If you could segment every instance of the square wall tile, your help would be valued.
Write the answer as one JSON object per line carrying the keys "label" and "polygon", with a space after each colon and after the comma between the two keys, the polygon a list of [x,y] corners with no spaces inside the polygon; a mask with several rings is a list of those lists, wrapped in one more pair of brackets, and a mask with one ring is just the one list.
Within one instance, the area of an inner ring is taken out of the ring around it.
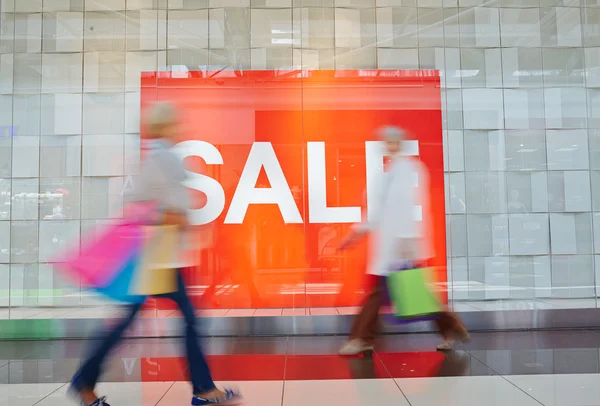
{"label": "square wall tile", "polygon": [[236,49],[250,49],[250,10],[246,8],[221,8],[219,9],[211,9],[209,12],[209,27],[210,49],[223,49],[227,50]]}
{"label": "square wall tile", "polygon": [[[594,253],[596,254],[600,254],[600,213],[593,213],[593,225],[594,247]],[[600,263],[597,263],[597,265],[600,265]]]}
{"label": "square wall tile", "polygon": [[547,128],[585,128],[587,122],[586,89],[582,88],[544,88],[545,111],[546,123]]}
{"label": "square wall tile", "polygon": [[[509,257],[479,257],[469,258],[469,275],[474,274],[482,274],[485,285],[481,293],[483,296],[479,299],[488,300],[492,300],[505,299],[510,297],[509,275],[510,275],[509,264]],[[470,299],[476,299],[476,297],[471,296]]]}
{"label": "square wall tile", "polygon": [[12,178],[34,178],[39,177],[39,160],[40,136],[24,136],[22,137],[13,137],[12,156]]}
{"label": "square wall tile", "polygon": [[39,53],[42,49],[42,13],[37,13],[35,14],[15,14],[14,19],[15,28],[14,35],[14,53]]}
{"label": "square wall tile", "polygon": [[511,130],[504,133],[506,144],[506,169],[512,171],[539,171],[546,170],[546,148],[545,131],[541,130]]}
{"label": "square wall tile", "polygon": [[504,89],[504,100],[505,128],[510,129],[540,129],[545,127],[544,94],[543,89]]}
{"label": "square wall tile", "polygon": [[82,176],[118,176],[123,174],[124,156],[124,146],[123,135],[85,135],[83,139],[82,172]]}
{"label": "square wall tile", "polygon": [[463,89],[463,96],[464,124],[465,129],[481,130],[488,129],[500,129],[504,128],[504,116],[503,93],[502,89],[482,89]]}
{"label": "square wall tile", "polygon": [[580,170],[589,169],[588,135],[586,130],[548,130],[546,133],[548,160],[548,170]]}
{"label": "square wall tile", "polygon": [[38,13],[42,11],[43,0],[20,0],[15,2],[14,7],[14,11],[18,13]]}
{"label": "square wall tile", "polygon": [[[10,221],[0,221],[0,263],[10,263]],[[0,271],[5,271],[5,268],[0,268]]]}
{"label": "square wall tile", "polygon": [[134,134],[139,134],[140,130],[140,92],[129,92],[125,94],[125,133]]}
{"label": "square wall tile", "polygon": [[315,49],[333,49],[335,45],[334,37],[335,33],[334,29],[335,25],[335,16],[333,8],[301,8],[293,10],[293,27],[294,39],[293,43],[295,47]]}
{"label": "square wall tile", "polygon": [[403,48],[405,49],[381,48],[377,48],[377,60],[379,69],[406,69],[408,70],[419,69],[419,54],[417,49]]}
{"label": "square wall tile", "polygon": [[[206,49],[171,49],[166,52],[166,66],[172,70],[180,69],[195,70],[204,70],[209,64],[210,52]],[[136,75],[128,70],[128,90],[134,90],[130,87]],[[137,88],[140,88],[140,76],[139,72],[147,70],[140,66],[140,70],[137,75]],[[144,56],[144,65],[148,66],[151,62]],[[140,55],[134,55],[136,59],[140,57]]]}
{"label": "square wall tile", "polygon": [[467,213],[479,214],[506,213],[507,209],[506,191],[505,176],[503,172],[489,172],[485,173],[479,172],[466,173]]}
{"label": "square wall tile", "polygon": [[104,51],[100,52],[86,52],[84,58],[84,92],[89,93],[106,93],[123,92],[125,84],[125,52],[115,52]]}
{"label": "square wall tile", "polygon": [[139,173],[140,159],[140,151],[141,145],[140,134],[124,134],[124,175],[136,175]]}
{"label": "square wall tile", "polygon": [[541,8],[539,21],[545,21],[541,27],[542,45],[547,47],[560,46],[582,46],[582,25],[580,8],[572,7],[555,7],[551,8]]}
{"label": "square wall tile", "polygon": [[335,49],[293,49],[293,64],[295,69],[327,69],[331,70],[335,68]]}
{"label": "square wall tile", "polygon": [[[12,157],[12,152],[11,141],[8,137],[0,140],[0,179],[10,184],[11,173]],[[2,215],[0,213],[0,219],[2,219]]]}
{"label": "square wall tile", "polygon": [[[376,21],[376,9],[353,9],[335,8],[335,45],[339,48],[355,48],[375,46],[378,41],[378,30],[381,25],[384,27],[390,22],[386,19],[382,22]],[[391,35],[396,36],[393,30]],[[396,15],[392,12],[392,18]],[[383,44],[377,44],[380,46],[386,46]]]}
{"label": "square wall tile", "polygon": [[83,84],[83,53],[66,53],[56,54],[46,53],[42,55],[42,93],[81,93]]}
{"label": "square wall tile", "polygon": [[[11,307],[21,307],[21,306],[34,308],[39,306],[39,302],[38,297],[39,293],[39,277],[38,264],[32,263],[28,263],[24,264],[10,264],[10,289],[9,287],[10,302]],[[16,309],[11,310],[11,318],[15,318],[14,313]]]}
{"label": "square wall tile", "polygon": [[124,179],[121,177],[84,177],[82,180],[82,189],[81,212],[82,219],[90,220],[91,219],[101,219],[118,218],[122,217]]}
{"label": "square wall tile", "polygon": [[41,178],[39,188],[41,194],[39,208],[39,218],[42,220],[57,220],[80,219],[81,195],[81,181],[79,177],[66,177],[64,178]]}
{"label": "square wall tile", "polygon": [[[167,53],[164,51],[155,52],[151,51],[149,52],[127,52],[125,62],[125,90],[129,92],[134,91],[140,91],[141,85],[141,72],[151,72],[163,70],[167,63]],[[186,53],[190,51],[186,49],[177,49],[173,52]],[[195,66],[189,66],[194,70],[199,70],[199,65]],[[206,50],[203,55],[207,55]],[[207,65],[207,59],[205,64],[203,65]]]}
{"label": "square wall tile", "polygon": [[592,211],[600,211],[600,171],[591,171],[590,174],[591,179],[592,197]]}
{"label": "square wall tile", "polygon": [[600,89],[587,89],[588,100],[587,104],[588,108],[588,127],[597,129],[600,128]]}
{"label": "square wall tile", "polygon": [[125,98],[123,93],[89,93],[83,95],[83,134],[120,134],[124,132],[124,124]]}
{"label": "square wall tile", "polygon": [[512,48],[502,48],[502,62],[503,82],[504,88],[525,87],[543,87],[543,82],[542,48],[527,48],[516,47]]}
{"label": "square wall tile", "polygon": [[121,13],[113,11],[86,11],[84,22],[84,43],[85,51],[102,51],[121,52],[125,51],[126,27],[126,23],[125,13]]}
{"label": "square wall tile", "polygon": [[591,213],[551,213],[550,217],[551,245],[553,254],[590,254],[593,252],[592,241],[592,220]]}
{"label": "square wall tile", "polygon": [[468,255],[467,232],[467,223],[465,215],[451,215],[447,217],[447,223],[446,238],[448,247],[448,251],[452,257],[464,257]]}
{"label": "square wall tile", "polygon": [[335,53],[336,60],[335,63],[335,68],[339,70],[346,69],[377,69],[377,49],[374,47],[365,47],[357,49],[341,48],[336,48]]}
{"label": "square wall tile", "polygon": [[83,11],[84,4],[84,0],[43,0],[43,12],[66,11]]}
{"label": "square wall tile", "polygon": [[0,54],[0,95],[5,94],[12,94],[14,81],[13,82],[14,74],[14,54]]}
{"label": "square wall tile", "polygon": [[466,213],[466,195],[465,178],[464,173],[451,173],[445,175],[445,185],[447,192],[445,193],[446,197],[446,208],[447,212],[461,214]]}
{"label": "square wall tile", "polygon": [[502,44],[503,47],[541,47],[541,29],[539,12],[539,8],[502,8],[500,11],[500,25]]}
{"label": "square wall tile", "polygon": [[81,136],[68,136],[62,135],[54,136],[48,135],[41,138],[40,161],[40,177],[78,177],[81,173]]}
{"label": "square wall tile", "polygon": [[226,71],[251,69],[251,49],[213,50],[212,48],[209,52],[209,66],[211,70],[220,70],[222,69]]}
{"label": "square wall tile", "polygon": [[564,298],[582,298],[593,297],[595,293],[595,287],[594,278],[595,274],[593,257],[590,255],[563,255],[555,256],[552,257],[552,266],[553,296]]}
{"label": "square wall tile", "polygon": [[24,179],[12,179],[12,189],[11,220],[38,220],[38,199],[39,179],[35,178],[28,178]]}
{"label": "square wall tile", "polygon": [[43,37],[42,44],[43,52],[47,53],[58,52],[67,52],[78,53],[83,51],[84,27],[84,12],[61,11],[61,12],[44,13],[43,18]]}
{"label": "square wall tile", "polygon": [[548,185],[549,207],[551,212],[587,212],[591,211],[591,206],[590,173],[587,171],[550,171],[548,174]]}
{"label": "square wall tile", "polygon": [[11,184],[12,180],[5,178],[0,178],[0,221],[10,221],[11,197]]}
{"label": "square wall tile", "polygon": [[108,10],[115,11],[126,10],[126,0],[85,0],[85,11],[103,11]]}
{"label": "square wall tile", "polygon": [[510,257],[510,276],[511,298],[526,299],[550,296],[551,280],[551,262],[549,256],[523,256],[519,257]]}
{"label": "square wall tile", "polygon": [[251,67],[255,70],[269,70],[273,69],[286,70],[291,70],[293,67],[293,52],[292,48],[280,48],[276,49],[270,48],[256,48],[251,50]]}
{"label": "square wall tile", "polygon": [[469,256],[486,256],[509,255],[509,242],[508,219],[508,215],[468,215],[467,220],[468,250]]}
{"label": "square wall tile", "polygon": [[36,221],[15,221],[11,223],[11,263],[17,264],[22,263],[31,263],[38,262],[39,253],[38,236],[39,223]]}
{"label": "square wall tile", "polygon": [[542,50],[543,56],[543,62],[545,74],[544,77],[544,85],[549,87],[556,86],[569,86],[582,87],[584,83],[584,53],[582,48],[545,48]]}
{"label": "square wall tile", "polygon": [[473,131],[469,130],[464,132],[464,155],[470,158],[465,162],[465,167],[466,171],[474,172],[493,171],[501,171],[505,170],[505,143],[503,131]]}
{"label": "square wall tile", "polygon": [[550,252],[550,238],[549,219],[548,214],[511,214],[509,217],[510,241],[510,254],[514,256],[524,255],[528,256],[535,255],[548,255]]}
{"label": "square wall tile", "polygon": [[418,39],[420,48],[429,47],[458,47],[460,44],[460,33],[458,19],[458,8],[445,9],[438,7],[436,8],[418,8]]}
{"label": "square wall tile", "polygon": [[583,41],[585,47],[596,47],[600,46],[600,33],[598,30],[598,22],[600,18],[600,8],[593,8],[589,7],[582,10],[583,28]]}
{"label": "square wall tile", "polygon": [[[167,30],[168,28],[169,36],[173,36],[173,32],[180,34],[181,27],[173,26],[174,21],[169,21],[170,25],[167,27],[167,12],[153,8],[130,11],[127,11],[126,32],[127,30],[126,47],[127,51],[147,51],[164,50],[167,46]],[[208,35],[208,22],[205,24],[206,36]],[[206,20],[209,12],[205,12]],[[175,11],[170,11],[170,13],[175,13]]]}
{"label": "square wall tile", "polygon": [[60,255],[68,249],[75,249],[80,236],[80,222],[77,220],[58,221],[54,220],[40,221],[39,239],[39,252],[40,262],[49,262],[56,259]]}
{"label": "square wall tile", "polygon": [[594,170],[600,170],[600,129],[589,129],[588,132],[588,138],[590,153],[590,168]]}
{"label": "square wall tile", "polygon": [[282,47],[291,48],[293,45],[298,46],[301,44],[295,44],[292,26],[292,9],[251,9],[251,46],[254,48],[273,48]]}
{"label": "square wall tile", "polygon": [[17,129],[17,135],[36,136],[40,135],[41,105],[40,95],[14,95],[12,102],[13,115],[12,118],[12,123]]}
{"label": "square wall tile", "polygon": [[6,12],[0,15],[0,21],[5,29],[0,32],[0,54],[9,54],[14,52],[14,42],[15,20],[14,14]]}
{"label": "square wall tile", "polygon": [[208,48],[209,44],[209,11],[206,9],[202,10],[169,10],[167,16],[168,20],[168,29],[167,44],[169,49],[175,49],[179,48],[190,49],[195,49]]}
{"label": "square wall tile", "polygon": [[548,181],[546,172],[508,172],[506,176],[508,195],[508,213],[526,213],[537,212],[541,213],[548,212]]}
{"label": "square wall tile", "polygon": [[32,53],[30,54],[15,54],[14,59],[14,90],[15,94],[39,94],[41,90],[41,54],[37,53]]}
{"label": "square wall tile", "polygon": [[500,48],[461,48],[461,61],[462,87],[481,88],[485,88],[502,87],[502,73],[501,52]]}
{"label": "square wall tile", "polygon": [[441,87],[450,88],[462,88],[461,76],[462,78],[460,51],[458,48],[418,48],[419,58],[419,65],[420,69],[434,69],[440,71]]}
{"label": "square wall tile", "polygon": [[457,130],[444,130],[443,132],[444,160],[445,171],[456,172],[464,171],[465,166],[464,153],[464,135],[463,131]]}
{"label": "square wall tile", "polygon": [[49,135],[73,135],[80,134],[82,129],[82,94],[46,94],[41,97],[42,108],[41,117],[41,131],[44,136]]}
{"label": "square wall tile", "polygon": [[464,121],[462,91],[461,89],[442,89],[442,110],[443,128],[451,130],[460,130],[465,128]]}
{"label": "square wall tile", "polygon": [[[418,44],[418,13],[416,7],[385,7],[376,9],[376,23],[377,37],[376,39],[378,47],[398,48],[417,48]],[[352,33],[354,28],[351,22],[354,11],[349,12],[342,12],[342,15],[346,15],[349,19],[343,27],[345,31],[340,33],[340,36],[346,35],[348,43],[352,46],[358,42],[356,39],[349,40],[357,35]],[[338,46],[338,36],[336,31],[336,46]],[[336,30],[338,29],[336,15]]]}
{"label": "square wall tile", "polygon": [[476,8],[461,9],[459,13],[459,17],[461,41],[460,44],[463,47],[500,47],[500,24],[499,9],[495,8],[481,7],[474,7]]}

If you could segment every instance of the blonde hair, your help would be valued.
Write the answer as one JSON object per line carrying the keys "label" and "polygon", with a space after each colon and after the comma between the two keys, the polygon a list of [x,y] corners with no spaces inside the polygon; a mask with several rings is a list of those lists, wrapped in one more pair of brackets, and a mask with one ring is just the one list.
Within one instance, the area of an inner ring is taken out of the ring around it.
{"label": "blonde hair", "polygon": [[394,126],[382,126],[376,129],[375,134],[381,139],[385,141],[394,141],[399,142],[404,140],[407,135],[406,131],[398,127]]}
{"label": "blonde hair", "polygon": [[175,123],[177,115],[174,106],[168,102],[156,102],[150,107],[146,111],[145,123],[148,131],[151,135],[156,135],[156,131],[160,128]]}

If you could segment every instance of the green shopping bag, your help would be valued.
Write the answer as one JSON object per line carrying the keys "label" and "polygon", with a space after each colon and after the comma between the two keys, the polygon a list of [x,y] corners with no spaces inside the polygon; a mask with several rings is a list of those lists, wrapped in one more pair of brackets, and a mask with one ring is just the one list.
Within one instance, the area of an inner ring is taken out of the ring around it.
{"label": "green shopping bag", "polygon": [[423,268],[417,268],[407,267],[402,269],[396,270],[389,274],[386,279],[387,289],[390,301],[394,308],[394,315],[397,322],[415,322],[435,318],[436,315],[444,309],[438,297],[428,284],[427,272],[430,270]]}

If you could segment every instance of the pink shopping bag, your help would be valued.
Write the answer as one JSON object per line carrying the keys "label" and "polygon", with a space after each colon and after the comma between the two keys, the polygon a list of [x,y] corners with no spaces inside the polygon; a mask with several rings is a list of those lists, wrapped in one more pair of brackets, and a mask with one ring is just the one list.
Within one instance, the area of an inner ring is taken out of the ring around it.
{"label": "pink shopping bag", "polygon": [[119,272],[124,269],[134,252],[139,251],[143,237],[143,232],[140,226],[132,223],[122,223],[107,227],[97,239],[82,243],[80,252],[75,251],[65,256],[63,260],[59,260],[56,265],[61,270],[76,283],[80,283],[85,287],[96,287],[103,286],[116,277]]}

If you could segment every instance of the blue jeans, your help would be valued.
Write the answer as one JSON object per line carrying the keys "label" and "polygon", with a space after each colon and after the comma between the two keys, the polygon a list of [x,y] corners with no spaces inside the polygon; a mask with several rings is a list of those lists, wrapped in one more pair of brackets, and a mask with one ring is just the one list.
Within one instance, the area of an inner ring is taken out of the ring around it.
{"label": "blue jeans", "polygon": [[[158,297],[171,299],[177,304],[184,318],[186,326],[185,335],[188,365],[194,394],[199,394],[215,390],[215,385],[212,379],[209,368],[200,347],[197,331],[197,324],[194,309],[187,294],[183,280],[180,273],[178,273],[178,291],[172,293],[156,296]],[[131,324],[143,305],[137,304],[128,306],[128,315],[111,331],[100,342],[75,375],[72,382],[76,389],[94,389],[99,378],[104,360],[113,348],[122,338],[127,329]]]}

